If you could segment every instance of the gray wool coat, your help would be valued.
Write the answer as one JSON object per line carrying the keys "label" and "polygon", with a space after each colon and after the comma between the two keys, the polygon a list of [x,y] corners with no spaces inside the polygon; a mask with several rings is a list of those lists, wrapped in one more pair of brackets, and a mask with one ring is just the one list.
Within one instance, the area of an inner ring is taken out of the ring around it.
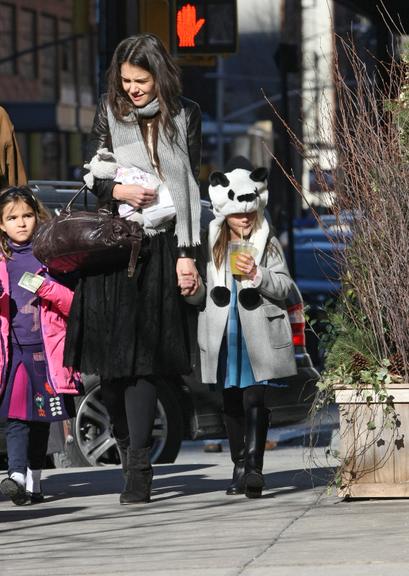
{"label": "gray wool coat", "polygon": [[[239,294],[243,290],[242,283],[234,279],[230,273],[226,273],[226,286],[230,289],[233,281],[237,282],[238,310],[251,365],[256,381],[287,377],[297,373],[291,326],[285,302],[293,282],[290,276],[281,247],[276,237],[272,236],[268,240],[259,266],[262,274],[261,284],[256,288],[259,295],[258,302],[254,309],[247,309],[240,303]],[[219,354],[229,315],[229,304],[219,307],[212,299],[211,292],[214,287],[214,281],[210,272],[211,262],[207,261],[206,289],[203,285],[195,297],[196,303],[205,299],[205,308],[199,313],[198,330],[198,342],[200,350],[202,377],[203,383],[216,383]]]}

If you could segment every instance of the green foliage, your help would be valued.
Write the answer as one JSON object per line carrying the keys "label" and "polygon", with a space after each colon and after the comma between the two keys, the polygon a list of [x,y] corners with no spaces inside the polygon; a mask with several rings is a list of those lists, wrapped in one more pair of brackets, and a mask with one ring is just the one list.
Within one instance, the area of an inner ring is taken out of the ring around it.
{"label": "green foliage", "polygon": [[353,365],[354,355],[359,354],[366,360],[366,368],[372,371],[379,365],[374,356],[376,345],[374,334],[369,328],[367,319],[357,305],[355,297],[351,290],[347,290],[341,297],[339,302],[334,309],[327,309],[327,317],[324,332],[320,344],[325,351],[325,372],[337,372],[341,369],[342,378],[349,374],[353,377]]}

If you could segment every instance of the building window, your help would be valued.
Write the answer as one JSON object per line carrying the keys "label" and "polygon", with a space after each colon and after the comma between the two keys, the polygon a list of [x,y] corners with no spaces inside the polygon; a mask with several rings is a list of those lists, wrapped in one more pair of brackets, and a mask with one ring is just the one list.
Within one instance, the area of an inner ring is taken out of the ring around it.
{"label": "building window", "polygon": [[61,44],[61,67],[62,71],[66,72],[72,75],[73,71],[73,44],[71,22],[66,20],[60,20],[59,25],[59,35],[60,39],[66,39],[71,38],[70,40],[66,41]]}
{"label": "building window", "polygon": [[[0,2],[0,70],[0,74],[9,75],[17,74],[17,63],[16,59],[10,58],[17,52],[16,35],[16,10],[14,6]],[[5,62],[1,63],[2,59],[7,59]]]}
{"label": "building window", "polygon": [[25,78],[30,79],[34,79],[38,77],[38,52],[35,48],[37,41],[37,22],[36,13],[30,10],[23,9],[20,13],[19,20],[20,20],[19,35],[19,51],[31,50],[19,58],[19,73]]}
{"label": "building window", "polygon": [[52,43],[49,47],[41,50],[40,60],[41,64],[40,74],[42,85],[42,97],[46,100],[56,101],[57,97],[58,76],[57,57],[57,22],[55,17],[43,15],[41,17],[41,32],[42,43]]}

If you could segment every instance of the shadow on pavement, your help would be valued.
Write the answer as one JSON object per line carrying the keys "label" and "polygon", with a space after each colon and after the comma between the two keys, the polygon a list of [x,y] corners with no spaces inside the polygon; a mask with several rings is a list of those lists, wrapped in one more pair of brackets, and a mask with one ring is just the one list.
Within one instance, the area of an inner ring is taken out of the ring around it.
{"label": "shadow on pavement", "polygon": [[[154,467],[154,476],[152,498],[155,502],[164,501],[191,495],[225,491],[230,481],[230,476],[218,479],[209,478],[206,473],[206,469],[216,465],[210,464],[179,465],[163,465]],[[65,471],[53,475],[43,481],[43,489],[46,496],[45,503],[50,503],[57,500],[114,494],[119,494],[123,488],[123,476],[120,468],[96,469],[72,472]],[[271,473],[265,472],[266,487],[263,498],[277,497],[296,492],[309,490],[318,487],[327,485],[334,474],[334,469],[330,467],[314,468],[313,473],[307,470],[299,469]],[[68,514],[82,509],[77,507],[69,508],[59,508],[54,511],[45,509],[40,511],[40,507],[29,506],[7,510],[7,520],[21,520],[26,516],[32,518],[36,515],[43,516],[58,514]]]}
{"label": "shadow on pavement", "polygon": [[[266,486],[266,491],[274,489],[274,493],[265,493],[264,497],[274,497],[282,495],[311,489],[322,486],[326,486],[333,477],[334,473],[334,468],[330,467],[315,468],[313,474],[309,471],[301,469],[264,474]],[[202,493],[208,493],[218,491],[225,491],[230,481],[230,477],[218,480],[210,479],[203,475],[190,475],[188,476],[160,479],[154,479],[154,496],[171,492],[180,492],[177,494],[171,494],[165,498],[155,498],[155,500],[161,500]]]}
{"label": "shadow on pavement", "polygon": [[[10,505],[10,509],[6,509],[0,512],[0,519],[1,523],[48,518],[69,514],[73,514],[86,509],[86,507],[73,506],[71,507],[61,507],[53,509],[46,509],[39,506],[35,507],[30,505],[26,506],[15,506],[8,501]],[[4,530],[0,529],[0,534],[8,531],[9,527]]]}

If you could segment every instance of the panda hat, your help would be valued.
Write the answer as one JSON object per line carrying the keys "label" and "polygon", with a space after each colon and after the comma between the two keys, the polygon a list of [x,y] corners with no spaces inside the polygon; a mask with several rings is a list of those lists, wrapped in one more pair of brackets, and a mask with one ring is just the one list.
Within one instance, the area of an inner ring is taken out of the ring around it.
{"label": "panda hat", "polygon": [[[226,286],[226,270],[225,263],[217,270],[213,257],[213,247],[220,233],[222,224],[227,216],[234,214],[258,212],[258,223],[254,231],[251,235],[250,240],[257,249],[257,254],[255,258],[256,266],[260,263],[270,232],[268,224],[264,216],[264,209],[267,205],[268,195],[266,180],[268,172],[266,168],[262,167],[254,169],[250,162],[242,156],[234,158],[228,165],[226,172],[211,172],[209,179],[209,193],[215,217],[209,224],[208,249],[209,253],[210,269],[215,285],[210,295],[218,306],[226,306],[230,300],[230,291]],[[259,296],[254,291],[252,280],[242,279],[242,286],[246,289],[241,291],[239,298],[244,306],[248,296],[251,300],[246,307],[250,307],[254,304],[253,300]]]}
{"label": "panda hat", "polygon": [[266,185],[267,169],[263,167],[254,169],[249,161],[242,156],[238,156],[228,164],[226,173],[216,171],[211,173],[209,179],[210,183],[209,188],[209,194],[216,219],[223,221],[227,215],[239,213],[248,213],[256,211],[263,213],[263,211],[266,206],[268,198],[268,191]]}

